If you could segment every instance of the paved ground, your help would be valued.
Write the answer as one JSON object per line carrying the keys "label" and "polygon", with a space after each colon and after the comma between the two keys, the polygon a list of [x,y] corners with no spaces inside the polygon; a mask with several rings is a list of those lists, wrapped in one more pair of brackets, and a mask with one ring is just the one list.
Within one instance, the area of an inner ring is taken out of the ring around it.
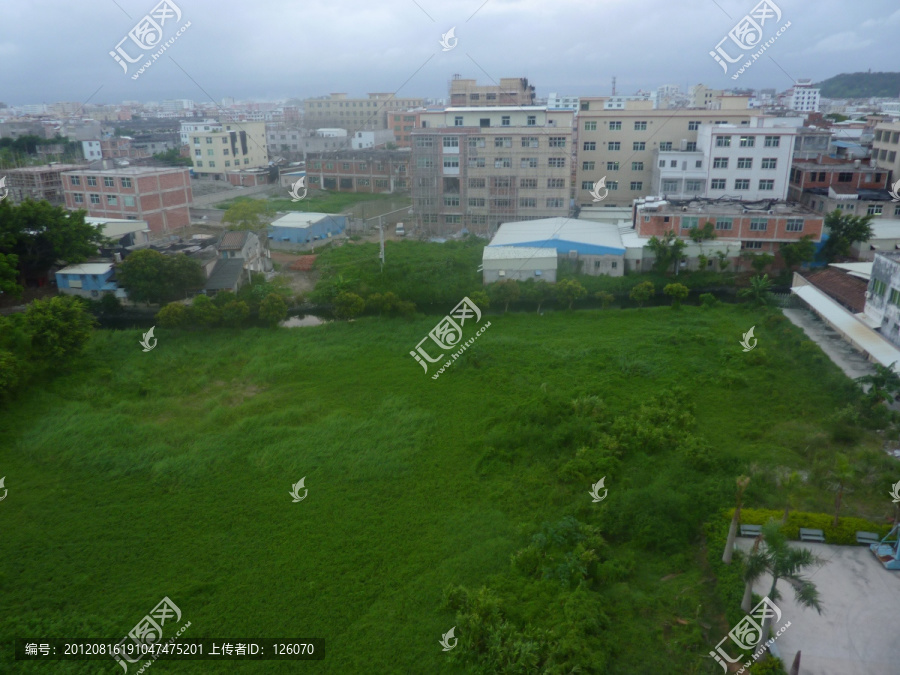
{"label": "paved ground", "polygon": [[[782,612],[780,626],[790,620],[791,624],[775,643],[784,662],[790,667],[797,651],[802,651],[800,675],[897,675],[900,671],[900,641],[896,637],[900,619],[900,572],[886,570],[866,547],[805,543],[801,545],[829,562],[820,568],[811,570],[807,575],[818,587],[824,611],[820,616],[815,610],[798,607],[792,588],[784,580],[777,584],[783,598],[777,603]],[[758,580],[754,592],[766,594],[771,584],[771,577]],[[738,539],[738,546],[745,551],[751,547],[752,539]]]}
{"label": "paved ground", "polygon": [[[852,379],[874,373],[874,366],[868,361],[836,332],[827,325],[812,312],[804,309],[783,309],[785,316],[793,323],[803,329],[807,336],[821,347],[825,354]],[[896,672],[900,673],[900,663]]]}

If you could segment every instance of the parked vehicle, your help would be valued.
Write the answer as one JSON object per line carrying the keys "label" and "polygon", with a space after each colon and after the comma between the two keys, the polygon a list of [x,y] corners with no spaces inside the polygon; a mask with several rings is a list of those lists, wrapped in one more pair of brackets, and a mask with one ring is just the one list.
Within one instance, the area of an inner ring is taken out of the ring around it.
{"label": "parked vehicle", "polygon": [[404,225],[401,221],[401,223],[397,223],[396,227],[395,232],[397,236],[405,236],[405,232]]}

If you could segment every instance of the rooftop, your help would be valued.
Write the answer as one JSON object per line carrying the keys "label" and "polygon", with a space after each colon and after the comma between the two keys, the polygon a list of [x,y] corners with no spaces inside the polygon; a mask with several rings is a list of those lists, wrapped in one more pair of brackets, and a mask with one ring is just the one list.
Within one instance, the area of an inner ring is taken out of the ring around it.
{"label": "rooftop", "polygon": [[229,290],[233,288],[240,278],[243,272],[244,260],[239,258],[229,258],[218,260],[204,288],[206,290]]}
{"label": "rooftop", "polygon": [[873,231],[873,235],[870,240],[881,239],[900,239],[900,219],[875,218],[870,223]]}
{"label": "rooftop", "polygon": [[187,172],[189,167],[159,167],[144,166],[140,167],[122,167],[111,169],[93,169],[86,167],[79,167],[75,170],[66,173],[89,173],[93,175],[131,175],[135,176],[140,175],[155,175],[159,174]]}
{"label": "rooftop", "polygon": [[553,248],[561,252],[576,250],[584,254],[605,255],[603,254],[620,255],[625,251],[618,227],[614,224],[578,220],[560,217],[527,221],[502,223],[488,246],[532,246],[538,248]]}
{"label": "rooftop", "polygon": [[818,289],[855,314],[864,312],[868,282],[860,278],[853,276],[842,270],[830,267],[809,272],[803,273],[804,277]]}
{"label": "rooftop", "polygon": [[555,260],[557,256],[556,250],[548,248],[542,248],[518,246],[485,246],[483,253],[483,260],[495,260],[518,259],[524,258],[531,259],[538,259],[551,258]]}
{"label": "rooftop", "polygon": [[112,268],[113,264],[111,263],[84,263],[77,265],[67,266],[56,273],[76,275],[97,275],[104,274]]}
{"label": "rooftop", "polygon": [[234,231],[226,232],[221,239],[218,246],[219,250],[241,250],[246,243],[249,236],[249,232],[245,230],[243,231]]}
{"label": "rooftop", "polygon": [[678,213],[689,215],[705,214],[710,215],[735,216],[748,215],[770,215],[767,211],[774,211],[773,215],[777,217],[794,217],[813,216],[817,214],[809,208],[803,205],[783,202],[775,200],[743,201],[728,201],[708,199],[698,200],[664,200],[654,197],[636,200],[637,209],[666,215]]}
{"label": "rooftop", "polygon": [[306,228],[313,224],[334,216],[331,214],[312,212],[292,212],[281,217],[271,223],[270,227]]}

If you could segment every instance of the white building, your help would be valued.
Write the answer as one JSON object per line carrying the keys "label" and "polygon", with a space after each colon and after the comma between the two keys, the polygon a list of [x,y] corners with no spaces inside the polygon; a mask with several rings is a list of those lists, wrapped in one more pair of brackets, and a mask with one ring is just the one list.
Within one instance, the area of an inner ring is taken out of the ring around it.
{"label": "white building", "polygon": [[188,145],[190,142],[190,136],[195,133],[200,132],[222,132],[222,125],[217,120],[208,119],[201,122],[182,122],[180,130],[181,145]]}
{"label": "white building", "polygon": [[348,134],[347,130],[342,128],[320,128],[316,130],[316,134],[321,137],[334,138],[346,137]]}
{"label": "white building", "polygon": [[560,96],[556,93],[549,93],[546,105],[547,108],[558,109],[570,109],[579,110],[579,96]]}
{"label": "white building", "polygon": [[663,195],[671,199],[687,199],[695,197],[719,198],[726,197],[748,201],[769,199],[784,200],[787,196],[793,150],[798,128],[802,126],[803,118],[758,118],[752,118],[750,126],[723,124],[703,124],[699,126],[696,144],[686,142],[680,150],[656,151],[649,194]]}
{"label": "white building", "polygon": [[523,282],[529,279],[541,280],[555,284],[557,268],[557,252],[555,248],[544,248],[517,246],[485,246],[483,253],[483,284],[512,279]]}
{"label": "white building", "polygon": [[84,159],[88,161],[93,161],[102,159],[101,145],[99,140],[88,140],[86,141],[82,141],[82,147]]}
{"label": "white building", "polygon": [[394,141],[393,131],[389,129],[383,130],[357,131],[352,138],[352,149],[356,150],[365,149],[370,149],[383,146]]}
{"label": "white building", "polygon": [[804,80],[797,80],[792,90],[788,105],[791,110],[798,112],[819,112],[820,100],[820,90],[817,88],[813,88],[811,80],[808,79]]}

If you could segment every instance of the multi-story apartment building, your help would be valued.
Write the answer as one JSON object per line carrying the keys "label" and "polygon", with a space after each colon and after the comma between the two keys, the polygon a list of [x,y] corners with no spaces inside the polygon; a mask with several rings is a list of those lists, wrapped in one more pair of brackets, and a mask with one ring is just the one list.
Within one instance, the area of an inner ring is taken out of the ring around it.
{"label": "multi-story apartment building", "polygon": [[266,131],[264,122],[245,122],[243,123],[223,123],[223,131],[195,132],[191,135],[191,154],[195,173],[201,176],[212,177],[218,175],[223,178],[230,170],[265,167],[268,163],[268,153],[266,147]]}
{"label": "multi-story apartment building", "polygon": [[578,110],[580,101],[579,96],[560,96],[556,93],[549,93],[547,101],[547,105],[548,109],[569,109]]}
{"label": "multi-story apartment building", "polygon": [[821,155],[828,154],[831,141],[831,132],[827,129],[805,126],[798,129],[794,147],[794,160],[801,160],[815,159]]}
{"label": "multi-story apartment building", "polygon": [[788,180],[797,128],[802,125],[802,118],[757,118],[748,126],[700,124],[697,134],[696,149],[655,150],[651,180],[649,185],[650,193],[680,199],[695,197],[722,198],[753,201],[763,199],[785,200],[788,193]]}
{"label": "multi-story apartment building", "polygon": [[352,133],[358,130],[379,130],[388,128],[387,113],[391,111],[402,111],[423,106],[422,98],[396,98],[390,93],[369,93],[367,99],[349,99],[345,93],[334,93],[324,98],[304,100],[305,124],[308,128],[329,127],[342,128]]}
{"label": "multi-story apartment building", "polygon": [[803,80],[797,80],[794,86],[789,92],[785,99],[785,105],[791,110],[797,112],[818,112],[820,104],[820,90],[817,88],[813,88],[811,80],[807,79]]}
{"label": "multi-story apartment building", "polygon": [[689,151],[696,150],[697,134],[702,124],[726,124],[749,127],[751,118],[760,114],[747,108],[748,97],[720,97],[718,110],[688,109],[654,110],[652,101],[646,100],[613,101],[614,105],[623,104],[623,108],[607,108],[608,97],[582,97],[578,114],[576,180],[575,200],[577,205],[590,206],[594,202],[589,191],[596,182],[605,177],[608,195],[603,202],[603,206],[631,206],[634,200],[651,193],[652,170],[656,151],[666,152],[683,148]]}
{"label": "multi-story apartment building", "polygon": [[455,232],[464,227],[477,232],[488,233],[504,222],[545,218],[569,215],[574,111],[529,107],[468,107],[422,112],[421,127],[412,132],[412,196],[417,224],[426,231],[437,233]]}
{"label": "multi-story apartment building", "polygon": [[321,154],[309,155],[306,164],[307,186],[345,192],[388,193],[409,190],[410,162],[410,150],[366,150],[361,151],[332,152]]}
{"label": "multi-story apartment building", "polygon": [[900,217],[900,203],[891,203],[889,172],[878,168],[874,159],[864,162],[860,160],[842,160],[824,156],[814,160],[794,161],[791,172],[789,198],[805,205],[814,211],[825,214],[838,210],[854,215],[869,215],[892,218]]}
{"label": "multi-story apartment building", "polygon": [[217,120],[207,119],[201,122],[181,122],[180,129],[180,137],[182,145],[189,145],[191,136],[196,133],[201,132],[218,132],[222,131],[222,126]]}
{"label": "multi-story apartment building", "polygon": [[872,149],[872,156],[876,161],[879,168],[890,171],[892,183],[900,179],[900,122],[885,122],[876,124]]}
{"label": "multi-story apartment building", "polygon": [[459,75],[454,75],[449,88],[451,107],[482,107],[505,106],[533,106],[535,101],[535,87],[529,84],[527,78],[500,78],[499,85],[478,85],[475,79],[460,79]]}
{"label": "multi-story apartment building", "polygon": [[162,234],[191,225],[189,210],[193,200],[188,168],[160,167],[133,167],[104,170],[95,170],[83,167],[62,173],[65,205],[68,210],[86,209],[89,216],[146,221],[152,232]]}
{"label": "multi-story apartment building", "polygon": [[896,252],[875,253],[866,297],[865,308],[865,314],[876,326],[881,325],[877,330],[894,345],[900,347],[900,253]]}
{"label": "multi-story apartment building", "polygon": [[711,104],[715,104],[724,95],[724,91],[711,89],[702,84],[698,84],[689,88],[689,99],[688,106],[691,108],[708,108]]}
{"label": "multi-story apartment building", "polygon": [[[634,212],[634,227],[640,238],[660,237],[673,230],[679,237],[687,238],[692,230],[710,223],[714,224],[717,244],[733,242],[741,251],[770,253],[776,256],[776,267],[781,264],[779,253],[780,245],[790,243],[808,235],[817,243],[822,239],[824,218],[803,206],[781,202],[771,202],[756,204],[733,202],[718,202],[714,200],[659,200],[655,198],[636,201]],[[738,261],[734,263],[739,268],[751,269],[749,263]],[[708,266],[713,267],[711,259]]]}
{"label": "multi-story apartment building", "polygon": [[388,127],[393,132],[395,145],[400,148],[407,148],[411,147],[411,132],[416,128],[420,126],[419,121],[420,115],[426,109],[415,109],[417,110],[399,111],[391,111],[387,113]]}

